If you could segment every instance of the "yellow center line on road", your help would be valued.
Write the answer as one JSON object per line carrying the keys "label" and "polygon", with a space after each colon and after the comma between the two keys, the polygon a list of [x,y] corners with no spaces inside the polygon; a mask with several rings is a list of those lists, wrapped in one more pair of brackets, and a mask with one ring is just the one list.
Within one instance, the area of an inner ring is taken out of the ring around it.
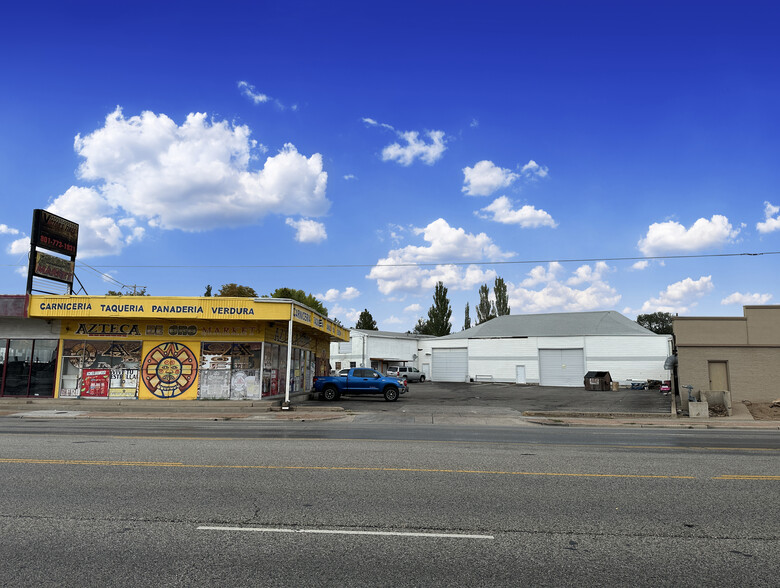
{"label": "yellow center line on road", "polygon": [[502,475],[515,476],[548,476],[594,478],[667,479],[697,479],[693,476],[620,474],[541,472],[486,470],[407,468],[344,466],[288,466],[254,465],[206,464],[186,464],[178,462],[147,462],[85,460],[0,458],[0,463],[30,464],[45,465],[86,465],[109,466],[142,467],[168,467],[181,468],[271,470],[316,471],[348,471],[393,472]]}

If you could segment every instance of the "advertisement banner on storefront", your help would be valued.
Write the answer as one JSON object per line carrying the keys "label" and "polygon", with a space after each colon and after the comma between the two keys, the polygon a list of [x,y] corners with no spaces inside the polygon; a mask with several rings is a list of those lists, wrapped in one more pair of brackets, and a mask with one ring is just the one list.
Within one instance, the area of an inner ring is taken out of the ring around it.
{"label": "advertisement banner on storefront", "polygon": [[107,398],[109,393],[109,387],[111,370],[107,369],[93,369],[88,370],[83,370],[82,383],[80,393],[81,397]]}

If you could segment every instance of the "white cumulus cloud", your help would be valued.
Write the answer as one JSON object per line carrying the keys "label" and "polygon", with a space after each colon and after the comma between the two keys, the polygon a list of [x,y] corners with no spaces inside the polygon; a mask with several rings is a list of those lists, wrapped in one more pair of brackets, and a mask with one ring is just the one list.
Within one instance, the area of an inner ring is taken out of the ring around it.
{"label": "white cumulus cloud", "polygon": [[387,146],[382,151],[382,161],[395,161],[404,166],[410,166],[417,158],[427,165],[431,165],[441,158],[446,148],[443,131],[426,131],[425,135],[431,140],[427,144],[424,139],[419,138],[420,134],[416,131],[406,131],[398,134],[406,142],[403,146],[397,142]]}
{"label": "white cumulus cloud", "polygon": [[317,298],[327,302],[331,302],[339,300],[350,300],[359,296],[360,294],[359,290],[354,287],[350,286],[341,291],[334,288],[329,289],[324,293],[319,293],[314,296]]}
{"label": "white cumulus cloud", "polygon": [[508,187],[520,176],[509,169],[498,167],[492,161],[486,160],[478,161],[473,167],[467,167],[463,168],[464,178],[464,185],[461,190],[468,195],[479,196],[489,196],[499,189]]}
{"label": "white cumulus cloud", "polygon": [[634,263],[631,267],[632,269],[637,270],[641,270],[639,271],[646,269],[649,265],[649,261],[647,260],[642,260]]}
{"label": "white cumulus cloud", "polygon": [[568,280],[562,280],[560,276],[564,270],[563,266],[556,261],[545,266],[536,266],[527,273],[528,277],[518,285],[506,284],[510,305],[514,311],[531,313],[564,311],[572,312],[611,308],[622,298],[611,285],[603,279],[606,274],[615,270],[603,262],[598,262],[595,267],[584,265],[577,268]]}
{"label": "white cumulus cloud", "polygon": [[324,224],[310,219],[303,219],[295,220],[291,218],[287,218],[285,222],[289,226],[293,227],[296,231],[295,240],[302,243],[319,243],[327,238],[327,233]]}
{"label": "white cumulus cloud", "polygon": [[667,221],[650,225],[646,236],[638,241],[638,248],[646,255],[656,255],[675,251],[686,252],[697,251],[723,245],[734,240],[741,229],[734,229],[726,217],[721,215],[713,215],[710,219],[700,218],[688,229],[676,221]]}
{"label": "white cumulus cloud", "polygon": [[372,118],[365,117],[361,120],[368,126],[384,128],[393,132],[403,143],[395,142],[385,147],[382,151],[382,161],[395,161],[404,166],[408,166],[418,159],[428,165],[432,165],[441,158],[446,149],[445,132],[436,130],[423,132],[429,142],[420,136],[420,131],[398,131],[391,125],[379,122]]}
{"label": "white cumulus cloud", "polygon": [[[487,260],[494,261],[510,258],[514,253],[502,251],[484,232],[476,235],[467,232],[462,228],[451,227],[444,219],[440,218],[423,228],[415,229],[415,233],[422,236],[427,245],[421,246],[410,245],[399,249],[391,250],[385,258],[379,260],[367,277],[376,280],[379,291],[386,295],[398,291],[420,292],[433,289],[437,281],[443,281],[448,288],[465,290],[494,278],[496,274],[494,270],[483,270],[478,266],[473,264],[466,267],[445,262],[466,262],[474,260]],[[433,267],[421,267],[414,264],[438,264]]]}
{"label": "white cumulus cloud", "polygon": [[643,303],[639,313],[665,312],[674,313],[686,313],[702,298],[714,289],[711,276],[704,276],[695,281],[689,277],[670,285],[656,297],[651,298]]}
{"label": "white cumulus cloud", "polygon": [[533,160],[528,160],[530,161],[521,168],[521,172],[526,179],[534,180],[548,176],[549,170],[546,166],[541,166]]}
{"label": "white cumulus cloud", "polygon": [[764,233],[769,233],[775,231],[780,230],[780,216],[777,215],[780,213],[780,207],[775,206],[768,202],[765,202],[765,220],[757,223],[756,227],[759,232]]}
{"label": "white cumulus cloud", "polygon": [[359,309],[342,307],[338,304],[336,304],[329,309],[329,317],[339,318],[343,324],[349,328],[349,325],[355,325],[357,322],[362,311]]}
{"label": "white cumulus cloud", "polygon": [[[267,157],[262,167],[255,169],[260,145],[251,139],[249,127],[208,119],[204,113],[193,113],[179,126],[166,115],[147,112],[126,119],[119,107],[106,117],[104,126],[83,137],[78,134],[73,146],[83,160],[77,172],[80,179],[93,183],[90,187],[73,187],[54,199],[48,210],[81,223],[80,242],[89,241],[87,248],[80,247],[80,257],[117,253],[130,242],[143,236],[142,224],[165,229],[200,231],[221,227],[250,225],[271,214],[299,214],[310,218],[325,214],[331,203],[326,199],[327,172],[323,171],[322,156],[316,153],[307,158],[288,143],[275,155]],[[317,234],[304,231],[303,235]]]}
{"label": "white cumulus cloud", "polygon": [[78,255],[79,259],[119,254],[125,246],[144,237],[145,229],[138,224],[135,218],[124,213],[119,206],[110,202],[96,189],[74,186],[55,199],[47,210],[79,224]]}
{"label": "white cumulus cloud", "polygon": [[764,293],[746,293],[734,292],[720,301],[722,305],[738,304],[741,305],[763,305],[768,303],[772,299],[772,294]]}
{"label": "white cumulus cloud", "polygon": [[[479,211],[475,211],[476,215],[483,219],[490,220],[504,224],[515,224],[525,228],[535,228],[545,226],[555,228],[557,224],[549,213],[541,209],[537,209],[531,205],[525,205],[517,209],[512,209],[512,202],[505,196],[501,196]],[[488,214],[480,214],[483,212]]]}
{"label": "white cumulus cloud", "polygon": [[8,226],[9,225],[4,224],[0,224],[0,234],[9,234],[14,235],[19,234],[19,230],[16,229]]}
{"label": "white cumulus cloud", "polygon": [[405,312],[416,313],[421,312],[422,308],[420,304],[415,303],[410,305],[409,305],[402,310]]}

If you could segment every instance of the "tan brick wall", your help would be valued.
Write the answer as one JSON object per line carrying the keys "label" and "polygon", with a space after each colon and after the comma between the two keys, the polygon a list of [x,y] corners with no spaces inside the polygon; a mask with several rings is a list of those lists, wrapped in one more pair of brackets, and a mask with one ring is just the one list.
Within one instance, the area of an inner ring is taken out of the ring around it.
{"label": "tan brick wall", "polygon": [[687,391],[681,387],[689,384],[694,386],[694,391],[709,389],[709,380],[708,361],[727,361],[729,379],[733,402],[748,400],[755,402],[770,402],[780,398],[780,347],[678,347],[678,378],[681,396],[687,396]]}
{"label": "tan brick wall", "polygon": [[727,318],[719,317],[674,317],[673,322],[673,330],[678,345],[683,344],[727,344],[731,345],[748,343],[747,327],[748,323],[743,317],[731,317]]}

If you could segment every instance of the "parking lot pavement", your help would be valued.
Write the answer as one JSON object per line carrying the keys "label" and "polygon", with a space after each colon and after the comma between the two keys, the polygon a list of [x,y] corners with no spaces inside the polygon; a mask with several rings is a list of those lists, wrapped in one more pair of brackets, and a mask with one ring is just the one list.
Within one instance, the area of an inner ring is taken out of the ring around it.
{"label": "parking lot pavement", "polygon": [[[408,393],[401,396],[398,402],[387,403],[381,396],[361,396],[343,397],[335,403],[349,411],[365,413],[397,413],[408,416],[412,414],[432,412],[443,416],[450,415],[454,417],[463,414],[513,418],[520,417],[525,413],[544,413],[625,414],[667,417],[671,415],[673,399],[657,390],[639,390],[621,389],[617,391],[587,391],[581,388],[553,387],[495,383],[443,383],[425,382],[410,384]],[[306,405],[321,402],[316,400],[300,403]]]}

